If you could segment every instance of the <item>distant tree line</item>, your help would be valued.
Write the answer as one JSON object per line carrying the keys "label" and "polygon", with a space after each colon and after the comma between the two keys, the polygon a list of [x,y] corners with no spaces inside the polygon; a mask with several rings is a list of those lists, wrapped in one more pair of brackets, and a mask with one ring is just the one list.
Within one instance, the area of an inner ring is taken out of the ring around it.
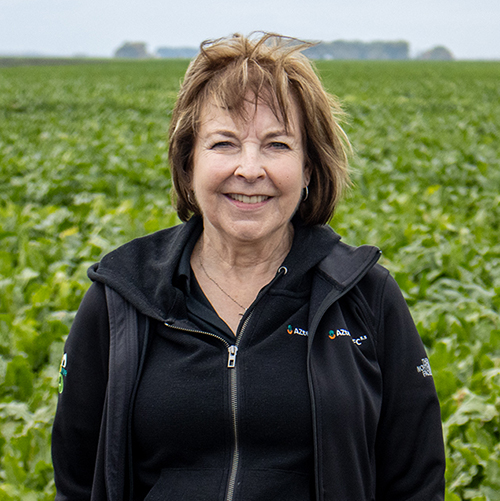
{"label": "distant tree line", "polygon": [[[405,41],[382,41],[368,42],[339,40],[330,42],[320,42],[313,46],[304,50],[304,54],[313,59],[369,60],[405,60],[410,59],[410,50],[409,43]],[[161,47],[157,49],[155,54],[149,54],[145,42],[126,42],[115,51],[114,57],[140,59],[151,57],[166,58],[184,58],[191,59],[198,53],[198,49],[189,47]],[[454,59],[452,54],[447,48],[439,46],[420,54],[416,59],[439,60],[450,60]]]}
{"label": "distant tree line", "polygon": [[195,57],[198,52],[198,48],[186,47],[159,47],[156,52],[157,56],[161,58],[186,58],[191,59]]}
{"label": "distant tree line", "polygon": [[405,41],[385,42],[380,41],[367,43],[359,41],[346,41],[340,40],[331,42],[321,42],[303,51],[310,59],[342,59],[381,60],[386,60],[390,59],[399,60],[409,59],[410,56],[409,43]]}

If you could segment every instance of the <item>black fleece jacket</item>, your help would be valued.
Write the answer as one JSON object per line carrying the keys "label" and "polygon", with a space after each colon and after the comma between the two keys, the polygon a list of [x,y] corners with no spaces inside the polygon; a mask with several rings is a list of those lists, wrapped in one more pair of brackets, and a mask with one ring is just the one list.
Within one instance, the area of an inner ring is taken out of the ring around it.
{"label": "black fleece jacket", "polygon": [[[301,328],[306,344],[306,375],[311,409],[315,496],[317,501],[418,501],[444,500],[444,455],[439,407],[426,354],[399,288],[386,270],[376,263],[380,252],[371,246],[352,248],[340,242],[340,238],[327,227],[305,228],[297,225],[291,254],[283,264],[299,270],[309,277],[307,327]],[[101,421],[106,398],[109,346],[108,306],[103,302],[103,287],[95,284],[84,299],[65,347],[67,367],[62,367],[63,391],[60,396],[53,432],[53,455],[58,501],[113,499],[114,479],[106,474],[98,443],[107,421]],[[174,286],[179,260],[187,243],[201,232],[201,222],[194,217],[190,222],[131,242],[106,256],[88,271],[91,279],[114,290],[153,325],[189,325],[185,298],[182,289]],[[278,282],[280,289],[295,291],[303,285],[292,270]],[[235,498],[248,501],[262,497],[247,497],[236,490]],[[115,447],[121,447],[132,438],[122,435]],[[124,409],[129,417],[134,410]]]}

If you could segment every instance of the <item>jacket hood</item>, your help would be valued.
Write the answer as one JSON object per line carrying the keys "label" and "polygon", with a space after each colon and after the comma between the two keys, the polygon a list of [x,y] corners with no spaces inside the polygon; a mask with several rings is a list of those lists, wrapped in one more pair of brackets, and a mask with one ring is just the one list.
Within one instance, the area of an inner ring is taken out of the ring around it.
{"label": "jacket hood", "polygon": [[192,217],[187,223],[156,232],[152,234],[131,241],[104,256],[100,262],[91,266],[88,271],[89,279],[108,285],[143,313],[160,321],[164,321],[167,317],[170,310],[180,307],[183,300],[183,293],[172,285],[178,262],[185,246],[194,232],[201,234],[202,230],[201,219]]}
{"label": "jacket hood", "polygon": [[[104,256],[100,262],[91,266],[88,271],[89,278],[93,281],[100,282],[109,286],[144,314],[160,321],[164,321],[175,311],[184,307],[184,296],[181,290],[173,286],[179,261],[186,246],[193,238],[197,239],[203,230],[201,217],[192,217],[188,222],[131,241]],[[282,264],[294,273],[286,274],[280,281],[280,288],[297,288],[298,278],[315,266],[332,281],[338,290],[344,290],[355,284],[377,260],[380,252],[377,248],[369,246],[352,247],[340,242],[340,237],[328,226],[307,227],[294,220],[295,233],[292,249]]]}

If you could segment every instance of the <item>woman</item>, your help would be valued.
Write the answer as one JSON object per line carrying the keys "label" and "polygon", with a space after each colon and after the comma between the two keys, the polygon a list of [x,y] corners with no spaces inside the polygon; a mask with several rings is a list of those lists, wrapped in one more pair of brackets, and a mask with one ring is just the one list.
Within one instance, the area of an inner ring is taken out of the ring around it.
{"label": "woman", "polygon": [[268,34],[254,41],[238,36],[205,43],[188,70],[171,120],[169,154],[181,225],[131,242],[110,253],[88,271],[94,283],[84,298],[67,341],[60,375],[63,385],[54,426],[53,447],[57,500],[285,500],[290,501],[443,500],[444,459],[439,407],[426,354],[398,287],[385,269],[376,264],[380,253],[375,247],[349,248],[327,225],[343,188],[348,182],[345,137],[337,122],[339,107],[326,93],[298,45]]}

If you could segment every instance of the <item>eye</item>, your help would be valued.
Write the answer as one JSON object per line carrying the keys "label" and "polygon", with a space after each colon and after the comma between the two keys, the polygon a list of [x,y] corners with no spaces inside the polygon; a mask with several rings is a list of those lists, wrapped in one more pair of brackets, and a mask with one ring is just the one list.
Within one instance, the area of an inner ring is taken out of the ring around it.
{"label": "eye", "polygon": [[272,142],[268,145],[273,149],[282,150],[288,150],[290,149],[289,145],[283,142],[282,142],[274,141],[276,142]]}
{"label": "eye", "polygon": [[228,141],[221,141],[214,143],[211,147],[211,149],[226,149],[231,147],[234,146],[232,142]]}

